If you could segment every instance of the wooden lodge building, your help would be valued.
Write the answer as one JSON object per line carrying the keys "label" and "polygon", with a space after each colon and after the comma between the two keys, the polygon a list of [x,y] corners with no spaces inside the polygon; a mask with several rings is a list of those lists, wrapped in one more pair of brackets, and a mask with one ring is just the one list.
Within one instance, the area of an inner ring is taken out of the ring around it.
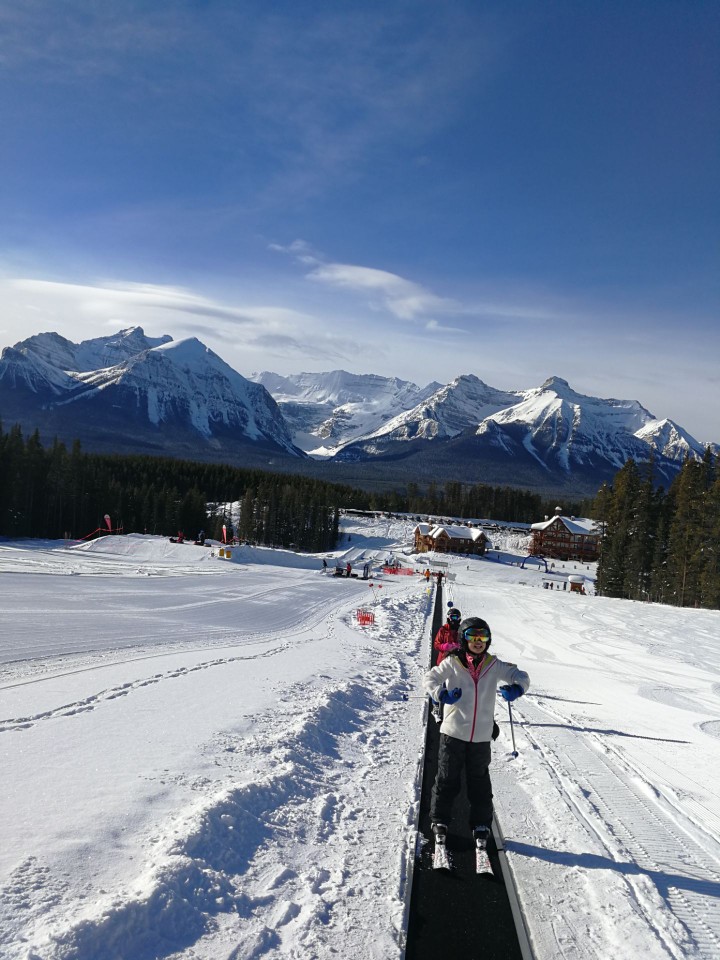
{"label": "wooden lodge building", "polygon": [[420,523],[414,529],[414,549],[416,553],[430,552],[472,555],[485,555],[489,541],[481,529],[458,525],[444,525],[425,523]]}
{"label": "wooden lodge building", "polygon": [[562,516],[561,508],[557,506],[554,517],[531,525],[532,537],[529,551],[530,555],[558,559],[563,561],[574,560],[585,562],[592,562],[598,560],[600,548],[600,531],[596,528],[595,520]]}

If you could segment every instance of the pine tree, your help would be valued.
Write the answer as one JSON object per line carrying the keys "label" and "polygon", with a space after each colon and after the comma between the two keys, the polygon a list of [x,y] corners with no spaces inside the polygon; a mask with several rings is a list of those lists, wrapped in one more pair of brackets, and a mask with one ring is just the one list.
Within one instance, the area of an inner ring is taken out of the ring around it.
{"label": "pine tree", "polygon": [[615,597],[624,597],[626,588],[627,563],[628,551],[633,528],[633,518],[640,485],[640,477],[634,460],[629,459],[615,477],[609,502],[607,520],[600,559],[598,565],[597,588],[599,594]]}
{"label": "pine tree", "polygon": [[629,505],[626,554],[625,561],[623,597],[636,600],[650,600],[650,592],[652,564],[657,522],[657,502],[651,472],[639,486],[633,502]]}
{"label": "pine tree", "polygon": [[672,486],[673,490],[675,507],[668,538],[668,576],[670,595],[665,599],[680,606],[692,606],[700,601],[700,575],[702,563],[701,549],[703,541],[701,527],[702,507],[708,475],[704,465],[695,460],[687,459]]}
{"label": "pine tree", "polygon": [[705,514],[707,526],[704,531],[705,535],[703,540],[700,577],[700,602],[703,607],[714,609],[720,609],[720,472],[706,494],[706,507]]}

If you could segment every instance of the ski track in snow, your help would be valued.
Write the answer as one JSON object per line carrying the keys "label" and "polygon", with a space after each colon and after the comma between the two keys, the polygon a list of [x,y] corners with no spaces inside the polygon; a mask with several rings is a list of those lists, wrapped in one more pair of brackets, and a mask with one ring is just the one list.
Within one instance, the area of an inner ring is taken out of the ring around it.
{"label": "ski track in snow", "polygon": [[[262,957],[304,958],[332,954],[382,958],[397,954],[402,936],[407,873],[417,801],[418,755],[411,770],[398,771],[397,738],[407,735],[396,726],[407,722],[408,703],[402,699],[418,675],[414,665],[429,624],[429,595],[415,592],[412,597],[390,598],[376,614],[376,625],[364,629],[365,645],[355,654],[359,662],[367,663],[367,647],[391,633],[405,638],[396,657],[375,651],[370,675],[319,691],[301,684],[285,689],[264,735],[253,739],[223,734],[212,746],[217,763],[237,772],[237,781],[247,780],[249,770],[257,771],[250,781],[205,801],[159,843],[151,858],[157,865],[138,878],[133,888],[102,895],[86,917],[56,918],[51,933],[36,940],[27,934],[27,921],[63,906],[63,884],[50,883],[47,867],[32,861],[24,863],[0,894],[0,920],[7,931],[8,913],[22,908],[22,890],[47,884],[47,892],[35,900],[31,916],[25,916],[27,950],[11,956],[37,960],[96,960],[100,957],[133,960],[187,956],[244,960]],[[16,723],[21,726],[96,706],[145,684],[159,683],[190,671],[175,670],[101,692],[94,698]],[[359,929],[352,919],[352,899],[369,897],[377,902],[378,930]],[[398,882],[389,893],[386,873],[374,868],[373,850],[379,846],[398,850]],[[410,783],[405,809],[397,810],[382,800],[384,780],[401,775]],[[189,670],[199,670],[230,663],[233,658],[199,664]],[[349,793],[347,771],[353,769]]]}
{"label": "ski track in snow", "polygon": [[243,662],[277,653],[287,648],[290,644],[279,644],[272,651],[266,646],[262,652],[252,655],[221,658],[171,670],[142,679],[99,691],[91,696],[32,716],[6,719],[0,720],[0,733],[29,728],[39,721],[70,716],[93,710],[105,702],[114,700],[147,686],[186,676],[195,672],[238,662]]}
{"label": "ski track in snow", "polygon": [[[676,958],[720,956],[720,843],[716,818],[698,804],[679,803],[670,792],[663,792],[605,738],[591,732],[579,738],[572,718],[565,717],[540,695],[522,702],[517,711],[525,736],[539,755],[577,819],[594,834],[607,852],[607,859],[588,854],[567,857],[567,865],[616,871],[622,877],[637,911],[656,936],[663,955]],[[508,841],[508,849],[523,851],[523,843]],[[533,732],[534,725],[539,725],[543,734]],[[563,853],[557,853],[558,862],[563,862]],[[557,722],[549,726],[548,717]]]}

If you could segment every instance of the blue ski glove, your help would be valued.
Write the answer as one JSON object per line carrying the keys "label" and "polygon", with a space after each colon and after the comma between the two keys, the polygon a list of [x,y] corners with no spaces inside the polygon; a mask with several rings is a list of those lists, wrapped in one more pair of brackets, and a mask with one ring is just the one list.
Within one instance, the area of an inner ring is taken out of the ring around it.
{"label": "blue ski glove", "polygon": [[511,685],[507,685],[500,688],[500,694],[506,701],[511,702],[515,700],[524,694],[524,691],[521,685],[516,683]]}
{"label": "blue ski glove", "polygon": [[441,703],[446,704],[452,704],[458,701],[462,695],[462,691],[461,688],[454,688],[451,692],[444,688],[440,693],[439,698]]}

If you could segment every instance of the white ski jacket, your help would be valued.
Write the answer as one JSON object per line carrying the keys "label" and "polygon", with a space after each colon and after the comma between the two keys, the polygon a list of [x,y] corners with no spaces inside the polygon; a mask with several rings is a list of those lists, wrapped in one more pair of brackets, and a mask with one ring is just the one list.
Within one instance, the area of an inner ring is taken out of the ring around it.
{"label": "white ski jacket", "polygon": [[491,740],[497,686],[501,684],[519,684],[525,693],[529,689],[530,681],[528,674],[513,664],[502,661],[487,653],[475,680],[464,662],[464,655],[450,655],[426,673],[423,684],[425,690],[434,701],[439,701],[442,688],[452,691],[456,687],[461,689],[462,694],[459,700],[453,704],[445,704],[442,723],[440,729],[443,734],[468,742],[483,742]]}

